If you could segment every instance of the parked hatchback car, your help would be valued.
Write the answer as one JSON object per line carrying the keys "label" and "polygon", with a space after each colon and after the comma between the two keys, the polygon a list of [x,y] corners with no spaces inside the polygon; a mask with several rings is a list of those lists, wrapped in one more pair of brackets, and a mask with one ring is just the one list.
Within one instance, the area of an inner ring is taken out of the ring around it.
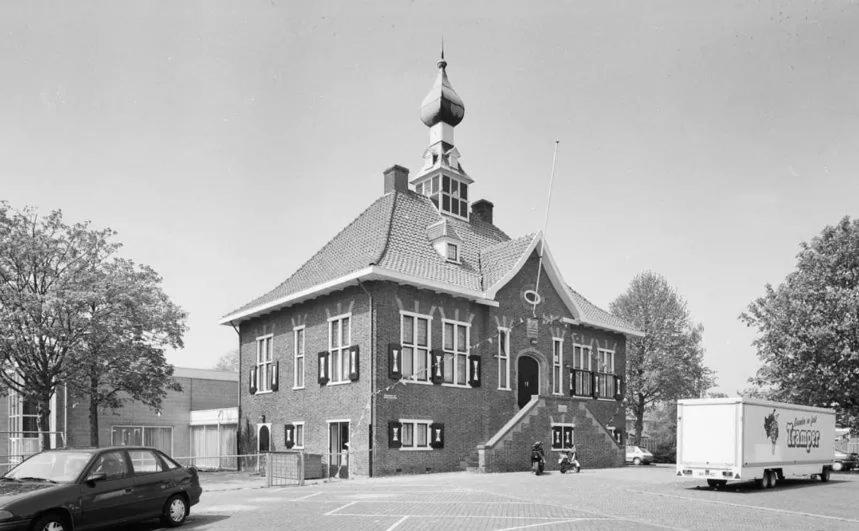
{"label": "parked hatchback car", "polygon": [[101,448],[49,450],[31,456],[0,478],[0,531],[15,530],[56,531],[86,529],[160,517],[165,525],[172,527],[181,525],[188,516],[191,506],[198,503],[202,491],[196,469],[183,467],[156,449],[141,447]]}
{"label": "parked hatchback car", "polygon": [[653,454],[647,450],[636,446],[626,446],[626,462],[636,465],[645,464],[649,464],[653,462],[654,458]]}

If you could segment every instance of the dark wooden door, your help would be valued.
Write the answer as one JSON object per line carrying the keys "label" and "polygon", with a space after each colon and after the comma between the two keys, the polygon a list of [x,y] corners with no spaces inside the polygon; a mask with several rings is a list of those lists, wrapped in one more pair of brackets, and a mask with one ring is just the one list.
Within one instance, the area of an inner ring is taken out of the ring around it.
{"label": "dark wooden door", "polygon": [[539,394],[539,366],[537,360],[529,356],[521,356],[518,360],[517,367],[518,389],[518,404],[520,409],[530,401],[532,395]]}

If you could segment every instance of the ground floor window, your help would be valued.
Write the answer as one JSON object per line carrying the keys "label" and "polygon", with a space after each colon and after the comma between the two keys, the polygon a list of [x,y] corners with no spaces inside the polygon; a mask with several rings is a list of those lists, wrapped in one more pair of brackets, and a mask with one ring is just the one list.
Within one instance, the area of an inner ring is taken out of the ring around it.
{"label": "ground floor window", "polygon": [[31,398],[23,397],[16,392],[10,391],[8,396],[9,436],[9,458],[16,460],[40,451],[37,401]]}
{"label": "ground floor window", "polygon": [[329,421],[329,454],[328,458],[331,476],[348,477],[349,454],[350,446],[350,437],[349,420],[342,421]]}
{"label": "ground floor window", "polygon": [[429,443],[430,427],[433,421],[425,420],[417,420],[401,419],[402,429],[402,449],[406,449],[427,450],[431,449]]}
{"label": "ground floor window", "polygon": [[113,426],[111,433],[111,443],[115,446],[146,446],[158,449],[168,455],[173,455],[172,447],[173,441],[173,427],[147,426]]}

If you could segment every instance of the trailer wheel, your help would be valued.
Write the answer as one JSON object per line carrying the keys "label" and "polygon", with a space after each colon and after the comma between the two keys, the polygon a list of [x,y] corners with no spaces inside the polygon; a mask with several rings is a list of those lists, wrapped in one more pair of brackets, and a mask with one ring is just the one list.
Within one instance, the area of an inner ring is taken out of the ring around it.
{"label": "trailer wheel", "polygon": [[776,486],[777,482],[777,474],[775,471],[771,470],[766,472],[769,476],[769,488],[773,488]]}
{"label": "trailer wheel", "polygon": [[727,481],[725,480],[707,479],[707,483],[710,488],[720,488],[724,487],[727,483]]}
{"label": "trailer wheel", "polygon": [[828,467],[824,467],[820,475],[820,478],[822,482],[828,482],[830,478],[830,470]]}

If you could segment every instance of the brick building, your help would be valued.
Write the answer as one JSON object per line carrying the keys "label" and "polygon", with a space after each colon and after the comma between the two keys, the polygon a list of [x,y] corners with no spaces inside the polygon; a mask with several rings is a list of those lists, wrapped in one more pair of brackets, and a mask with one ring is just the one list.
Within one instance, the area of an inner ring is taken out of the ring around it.
{"label": "brick building", "polygon": [[384,193],[283,283],[222,318],[221,324],[234,326],[240,335],[240,423],[255,426],[260,450],[300,449],[329,456],[331,463],[345,465],[343,451],[349,449],[348,468],[352,474],[377,475],[476,468],[487,471],[527,469],[528,449],[534,440],[545,441],[547,449],[559,450],[575,441],[583,466],[621,466],[625,413],[621,401],[627,335],[641,335],[633,327],[591,303],[566,283],[540,232],[512,239],[493,223],[493,203],[483,199],[469,204],[469,187],[475,182],[462,168],[453,130],[463,119],[465,106],[448,81],[443,55],[436,82],[423,102],[420,117],[430,132],[422,169],[409,181],[409,170],[395,165],[384,172]]}
{"label": "brick building", "polygon": [[[192,411],[235,409],[238,399],[238,374],[230,372],[176,367],[172,378],[182,386],[182,392],[168,391],[158,412],[138,402],[128,400],[122,408],[115,410],[106,409],[99,412],[99,443],[103,446],[114,444],[144,445],[157,447],[169,455],[182,457],[191,455]],[[15,461],[39,450],[38,419],[35,404],[11,392],[0,400],[9,415],[0,415],[0,460]],[[63,386],[59,386],[51,402],[51,415],[52,447],[67,446],[90,447],[89,406],[87,398],[79,398],[69,395]],[[236,439],[232,436],[232,445],[227,453],[234,453]],[[235,433],[235,418],[230,429]]]}

